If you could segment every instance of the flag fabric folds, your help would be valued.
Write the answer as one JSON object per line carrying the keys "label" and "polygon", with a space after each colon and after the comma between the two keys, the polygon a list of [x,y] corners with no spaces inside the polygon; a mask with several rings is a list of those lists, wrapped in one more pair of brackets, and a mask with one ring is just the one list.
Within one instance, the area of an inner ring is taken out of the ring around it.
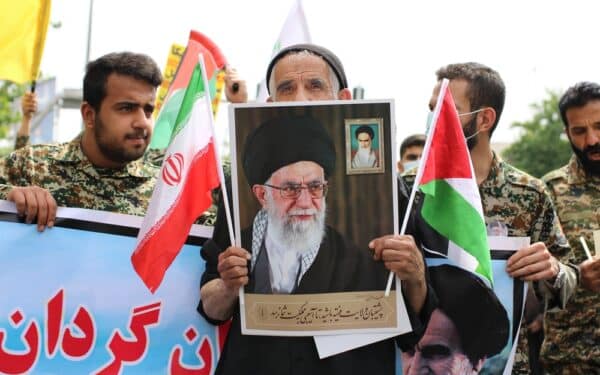
{"label": "flag fabric folds", "polygon": [[149,147],[153,149],[165,149],[172,140],[175,121],[180,109],[185,91],[187,85],[198,61],[198,55],[201,53],[204,57],[206,69],[206,73],[209,83],[207,87],[213,101],[212,103],[213,115],[216,114],[222,91],[224,79],[224,70],[227,63],[225,58],[216,44],[202,33],[192,30],[185,51],[169,88],[165,99],[155,123],[152,139]]}
{"label": "flag fabric folds", "polygon": [[42,55],[49,21],[51,5],[51,0],[21,0],[17,1],[0,1],[0,13],[3,21],[0,30],[0,78],[22,84],[29,81],[35,81],[38,75]]}
{"label": "flag fabric folds", "polygon": [[444,242],[440,251],[459,266],[484,277],[493,285],[490,249],[487,238],[487,233],[480,196],[472,164],[460,121],[450,92],[447,87],[448,81],[444,80],[441,86],[440,93],[425,148],[422,162],[415,183],[424,196],[420,214],[428,225],[443,238],[447,239],[447,248]]}
{"label": "flag fabric folds", "polygon": [[[304,11],[302,5],[301,0],[296,0],[290,10],[275,44],[274,45],[271,57],[275,56],[280,50],[294,44],[305,43],[311,43],[311,39]],[[263,79],[259,85],[256,101],[263,102],[268,98],[268,94],[266,86],[268,83]]]}
{"label": "flag fabric folds", "polygon": [[166,271],[177,255],[184,244],[192,224],[211,204],[211,190],[219,186],[219,180],[210,99],[208,91],[208,83],[203,78],[202,69],[197,57],[195,66],[183,95],[173,128],[173,139],[165,154],[165,158],[149,206],[138,235],[136,248],[131,258],[133,266],[150,291],[154,292],[160,284]]}

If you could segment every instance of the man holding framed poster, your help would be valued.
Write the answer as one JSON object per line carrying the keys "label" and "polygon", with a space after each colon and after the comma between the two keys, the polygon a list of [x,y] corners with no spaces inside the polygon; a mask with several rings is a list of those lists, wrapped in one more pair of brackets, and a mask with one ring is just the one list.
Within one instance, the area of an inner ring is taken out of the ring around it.
{"label": "man holding framed poster", "polygon": [[[233,197],[236,220],[236,246],[228,248],[220,257],[233,253],[248,254],[237,267],[244,268],[250,279],[240,304],[235,306],[232,325],[216,373],[350,373],[360,369],[390,374],[395,372],[396,340],[389,339],[323,359],[319,357],[312,337],[285,337],[290,336],[358,332],[408,332],[408,319],[419,330],[419,318],[404,311],[401,291],[393,292],[396,302],[385,300],[375,307],[377,297],[369,296],[358,309],[356,300],[346,305],[336,296],[336,292],[356,292],[377,291],[382,297],[388,272],[382,262],[373,261],[368,244],[374,239],[393,232],[397,225],[395,173],[391,170],[393,146],[386,144],[385,164],[387,168],[384,173],[348,175],[344,167],[346,155],[346,129],[338,124],[349,118],[382,118],[382,140],[392,143],[392,107],[390,102],[337,102],[328,104],[306,103],[294,106],[270,105],[236,105],[231,110],[235,126],[231,137],[234,156],[232,163]],[[373,317],[386,314],[397,317],[391,326],[357,325],[355,321],[345,327],[338,324],[345,318],[374,322]],[[411,334],[400,336],[397,341],[408,348],[419,340]],[[297,214],[296,219],[285,220],[282,230],[275,230],[274,219]],[[249,327],[252,320],[274,325],[290,322],[283,327]],[[252,300],[253,294],[262,297],[289,298],[288,302]],[[368,204],[364,190],[374,190],[380,199]],[[302,230],[314,226],[316,235],[298,235]],[[292,249],[297,243],[305,243],[300,254]],[[325,300],[316,300],[315,294],[325,296]],[[378,217],[365,224],[365,217]],[[387,308],[394,304],[391,314]],[[324,323],[320,328],[314,323]],[[269,210],[273,219],[269,222]]]}
{"label": "man holding framed poster", "polygon": [[[254,130],[246,139],[242,154],[242,163],[245,176],[254,196],[261,206],[250,225],[241,232],[242,248],[251,249],[250,280],[244,291],[251,293],[280,295],[267,299],[246,295],[242,320],[242,333],[273,335],[316,335],[325,330],[327,334],[353,332],[362,329],[373,331],[379,328],[389,332],[397,331],[401,326],[399,321],[405,314],[400,304],[401,296],[394,302],[395,295],[384,299],[382,291],[373,293],[363,292],[381,290],[385,282],[385,268],[381,262],[375,262],[366,249],[360,250],[354,243],[325,222],[328,185],[336,164],[336,150],[333,142],[319,120],[309,115],[272,117]],[[353,292],[362,292],[330,296],[320,301],[308,293]]]}

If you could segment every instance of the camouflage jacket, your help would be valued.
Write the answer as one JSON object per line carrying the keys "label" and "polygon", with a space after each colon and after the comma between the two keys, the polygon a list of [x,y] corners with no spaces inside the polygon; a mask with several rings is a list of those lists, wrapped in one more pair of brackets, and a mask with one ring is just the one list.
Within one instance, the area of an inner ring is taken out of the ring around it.
{"label": "camouflage jacket", "polygon": [[65,206],[101,210],[141,216],[145,214],[156,181],[157,167],[140,159],[129,163],[121,169],[95,168],[83,153],[80,146],[80,135],[72,141],[60,144],[32,145],[21,148],[0,160],[0,199],[6,199],[6,194],[15,186],[26,186],[35,185],[49,190],[59,206]]}
{"label": "camouflage jacket", "polygon": [[[551,198],[543,182],[517,169],[504,161],[494,153],[490,172],[479,188],[486,225],[502,223],[508,231],[508,236],[515,237],[530,237],[532,243],[540,241],[546,244],[548,250],[558,258],[567,256],[570,250],[567,242],[555,213]],[[575,288],[577,283],[577,275],[574,269],[570,267],[564,267],[567,277],[565,285],[560,291],[556,291],[545,283],[535,283],[534,287],[538,295],[543,298],[547,306],[564,306]],[[513,374],[529,374],[528,355],[525,324],[522,324],[513,370]],[[409,186],[413,184],[415,176],[415,171],[404,176]]]}
{"label": "camouflage jacket", "polygon": [[[565,310],[547,312],[545,318],[545,339],[541,354],[542,360],[551,373],[565,373],[596,374],[600,373],[600,295],[579,287],[571,298]],[[579,264],[587,259],[579,238],[584,237],[592,254],[600,249],[595,248],[592,232],[600,230],[600,176],[587,176],[574,154],[567,165],[546,175],[543,179],[550,189],[560,221],[573,251],[562,257],[561,261]]]}

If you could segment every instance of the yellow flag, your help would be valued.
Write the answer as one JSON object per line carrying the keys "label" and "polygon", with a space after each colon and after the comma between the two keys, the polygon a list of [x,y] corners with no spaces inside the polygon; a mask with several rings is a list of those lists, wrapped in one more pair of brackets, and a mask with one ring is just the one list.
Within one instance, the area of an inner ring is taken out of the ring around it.
{"label": "yellow flag", "polygon": [[167,95],[169,87],[175,75],[180,62],[185,50],[185,46],[174,43],[171,47],[168,57],[167,62],[163,71],[163,80],[158,90],[157,97],[155,104],[154,117],[158,116],[158,114]]}
{"label": "yellow flag", "polygon": [[20,0],[16,1],[2,0],[0,4],[0,17],[2,26],[0,28],[0,79],[8,80],[18,83],[23,83],[35,80],[38,74],[48,26],[51,6],[51,0]]}

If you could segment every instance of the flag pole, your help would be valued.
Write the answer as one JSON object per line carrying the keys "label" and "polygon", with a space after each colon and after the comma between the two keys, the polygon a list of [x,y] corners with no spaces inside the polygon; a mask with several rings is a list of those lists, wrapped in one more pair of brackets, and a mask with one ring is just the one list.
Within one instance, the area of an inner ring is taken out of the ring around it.
{"label": "flag pole", "polygon": [[[231,215],[229,201],[226,188],[222,162],[221,161],[221,154],[219,148],[219,143],[217,139],[217,134],[215,130],[213,116],[211,111],[210,118],[212,134],[214,135],[214,146],[216,155],[217,167],[220,183],[223,201],[225,209],[228,228],[232,247],[235,242]],[[210,109],[212,104],[211,101],[208,83],[204,61],[203,54],[199,52],[198,58],[201,68],[202,79],[207,93],[205,96]]]}
{"label": "flag pole", "polygon": [[[212,131],[215,138],[215,149],[217,165],[222,195],[226,216],[228,230],[231,242],[231,246],[235,246],[235,238],[234,234],[229,201],[225,181],[223,169],[223,165],[221,161],[221,155],[219,149],[219,142],[216,140],[217,134],[214,129],[214,121],[211,109],[210,118]],[[199,53],[199,61],[201,65],[202,75],[205,87],[207,91],[207,95],[205,96],[209,106],[211,105],[211,101],[209,97],[208,82],[205,69],[203,54]],[[244,300],[243,288],[240,288],[238,292],[239,300],[242,307],[245,303]]]}
{"label": "flag pole", "polygon": [[[415,195],[421,180],[424,168],[422,164],[426,161],[428,156],[440,111],[445,93],[446,93],[449,80],[444,78],[441,83],[440,90],[438,95],[431,122],[427,136],[422,156],[417,169],[417,174],[411,190],[409,201],[404,216],[402,226],[400,231],[400,235],[404,235],[406,230],[407,224],[414,201]],[[390,292],[394,274],[394,272],[390,271],[385,291],[385,297],[388,297]]]}

